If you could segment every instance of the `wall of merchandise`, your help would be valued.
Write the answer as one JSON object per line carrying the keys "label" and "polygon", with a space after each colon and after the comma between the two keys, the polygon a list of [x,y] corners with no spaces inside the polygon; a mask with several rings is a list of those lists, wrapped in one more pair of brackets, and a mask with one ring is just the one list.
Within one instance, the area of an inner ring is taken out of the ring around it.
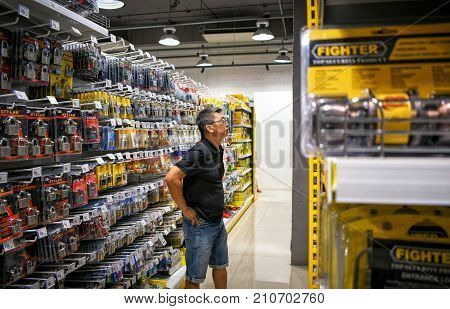
{"label": "wall of merchandise", "polygon": [[414,25],[404,34],[401,27],[390,27],[395,36],[381,35],[382,30],[375,28],[330,29],[326,30],[312,29],[303,32],[302,45],[303,76],[308,76],[302,87],[302,150],[310,159],[309,201],[310,251],[309,262],[310,288],[443,288],[449,283],[449,264],[445,262],[448,256],[450,225],[449,215],[450,197],[449,184],[450,122],[450,58],[447,52],[450,24]]}
{"label": "wall of merchandise", "polygon": [[[174,205],[163,179],[168,170],[201,137],[194,121],[197,114],[212,99],[204,95],[204,86],[173,70],[174,66],[134,48],[132,44],[112,35],[101,36],[105,30],[79,15],[53,3],[30,1],[30,7],[19,6],[2,14],[15,21],[0,25],[1,56],[0,115],[0,286],[10,288],[162,288],[183,286],[183,246],[182,214]],[[45,26],[35,24],[36,18],[44,21]],[[61,32],[72,34],[61,39]],[[72,32],[79,33],[74,41]]]}

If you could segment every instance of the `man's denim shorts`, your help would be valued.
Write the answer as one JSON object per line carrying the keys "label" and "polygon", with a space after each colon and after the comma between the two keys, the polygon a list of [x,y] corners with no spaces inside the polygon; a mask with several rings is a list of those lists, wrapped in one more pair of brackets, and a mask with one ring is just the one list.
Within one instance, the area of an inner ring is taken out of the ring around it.
{"label": "man's denim shorts", "polygon": [[222,219],[220,223],[211,223],[203,222],[199,225],[193,225],[189,219],[184,218],[183,223],[186,245],[186,254],[187,280],[192,283],[201,283],[205,281],[208,265],[214,269],[219,269],[228,267],[228,257],[227,232]]}

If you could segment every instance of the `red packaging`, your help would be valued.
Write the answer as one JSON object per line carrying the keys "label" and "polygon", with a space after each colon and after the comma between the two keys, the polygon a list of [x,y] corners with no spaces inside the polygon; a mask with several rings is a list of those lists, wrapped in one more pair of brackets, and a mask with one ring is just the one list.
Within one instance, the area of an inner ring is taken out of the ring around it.
{"label": "red packaging", "polygon": [[93,198],[98,197],[98,188],[97,177],[95,171],[92,171],[85,174],[86,183],[87,191],[88,198]]}
{"label": "red packaging", "polygon": [[71,191],[72,199],[72,206],[75,207],[80,207],[86,205],[88,202],[88,195],[85,176],[83,175],[79,175],[81,176],[72,176],[72,182],[71,186],[72,192]]}

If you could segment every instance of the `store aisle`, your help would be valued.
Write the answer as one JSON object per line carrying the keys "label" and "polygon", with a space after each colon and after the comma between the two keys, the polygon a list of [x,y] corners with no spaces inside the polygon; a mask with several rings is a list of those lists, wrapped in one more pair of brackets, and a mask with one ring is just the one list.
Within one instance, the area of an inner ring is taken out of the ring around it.
{"label": "store aisle", "polygon": [[[257,201],[244,215],[229,235],[229,250],[230,266],[228,270],[228,276],[229,288],[307,288],[307,267],[290,266],[291,214],[291,191],[266,190],[259,195]],[[210,269],[202,288],[214,288]]]}

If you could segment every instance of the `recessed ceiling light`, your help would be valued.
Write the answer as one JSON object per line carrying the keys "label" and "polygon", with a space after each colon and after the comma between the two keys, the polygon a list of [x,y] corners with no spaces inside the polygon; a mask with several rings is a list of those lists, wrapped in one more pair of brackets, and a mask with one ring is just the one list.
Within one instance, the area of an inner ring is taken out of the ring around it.
{"label": "recessed ceiling light", "polygon": [[259,29],[253,34],[252,39],[258,41],[263,41],[272,40],[274,37],[273,33],[268,28],[269,25],[269,21],[267,20],[261,20],[256,22]]}
{"label": "recessed ceiling light", "polygon": [[175,27],[166,27],[163,29],[164,33],[161,37],[159,41],[159,44],[167,46],[176,46],[180,44],[180,42],[177,36],[173,35],[176,31]]}
{"label": "recessed ceiling light", "polygon": [[103,9],[112,10],[121,8],[124,6],[124,2],[116,0],[97,0],[97,4],[99,8],[99,9]]}

